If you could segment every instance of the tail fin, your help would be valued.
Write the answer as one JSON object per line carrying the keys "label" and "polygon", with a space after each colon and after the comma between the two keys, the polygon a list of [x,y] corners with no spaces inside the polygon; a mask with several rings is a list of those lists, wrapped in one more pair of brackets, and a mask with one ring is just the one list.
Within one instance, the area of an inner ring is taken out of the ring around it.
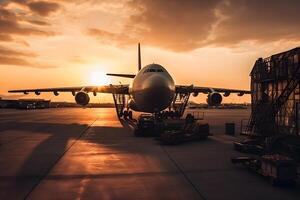
{"label": "tail fin", "polygon": [[[112,76],[116,76],[126,78],[135,78],[135,75],[133,74],[120,74],[108,73],[105,75]],[[141,56],[140,43],[138,43],[138,71],[140,71],[142,67],[141,60]]]}
{"label": "tail fin", "polygon": [[140,43],[138,43],[138,71],[140,71],[142,67],[141,62],[141,56]]}

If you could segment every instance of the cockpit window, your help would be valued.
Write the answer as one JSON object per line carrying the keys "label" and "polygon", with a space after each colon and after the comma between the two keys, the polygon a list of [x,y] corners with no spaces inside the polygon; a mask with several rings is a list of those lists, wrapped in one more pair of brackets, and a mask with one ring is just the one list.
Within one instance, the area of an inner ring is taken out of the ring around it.
{"label": "cockpit window", "polygon": [[161,69],[149,68],[151,69],[147,69],[144,73],[151,72],[163,72],[163,70]]}

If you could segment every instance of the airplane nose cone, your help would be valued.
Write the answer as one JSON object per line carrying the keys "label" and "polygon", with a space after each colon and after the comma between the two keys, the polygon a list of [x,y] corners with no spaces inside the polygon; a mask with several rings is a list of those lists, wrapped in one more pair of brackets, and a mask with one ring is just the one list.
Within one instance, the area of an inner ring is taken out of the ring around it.
{"label": "airplane nose cone", "polygon": [[144,93],[144,97],[147,102],[149,102],[147,107],[153,112],[157,112],[162,110],[168,107],[170,104],[174,96],[174,92],[175,88],[173,80],[163,76],[154,75],[156,76],[151,76],[147,78],[144,82],[142,86]]}
{"label": "airplane nose cone", "polygon": [[172,81],[167,78],[163,76],[159,76],[158,75],[154,76],[151,76],[146,79],[143,84],[143,90],[154,90],[155,88],[155,91],[164,90],[174,90],[173,85],[175,84]]}

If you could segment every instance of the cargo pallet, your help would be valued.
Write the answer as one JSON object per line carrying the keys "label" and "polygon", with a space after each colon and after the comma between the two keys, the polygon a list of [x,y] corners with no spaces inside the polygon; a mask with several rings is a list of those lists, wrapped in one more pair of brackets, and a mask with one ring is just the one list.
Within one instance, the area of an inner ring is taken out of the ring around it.
{"label": "cargo pallet", "polygon": [[234,164],[241,164],[247,167],[251,170],[269,179],[271,184],[275,186],[279,185],[290,185],[292,186],[296,184],[297,174],[297,166],[294,160],[291,159],[285,156],[279,155],[280,154],[276,154],[272,155],[266,155],[259,157],[240,156],[231,158],[231,162]]}

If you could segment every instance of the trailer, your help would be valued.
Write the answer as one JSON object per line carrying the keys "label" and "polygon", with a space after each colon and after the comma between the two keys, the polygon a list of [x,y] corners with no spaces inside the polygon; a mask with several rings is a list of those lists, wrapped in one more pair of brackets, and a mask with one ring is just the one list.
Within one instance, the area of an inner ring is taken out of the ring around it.
{"label": "trailer", "polygon": [[247,138],[243,140],[238,142],[233,142],[234,149],[237,151],[245,153],[255,154],[262,155],[264,153],[265,149],[264,144],[264,140],[262,138],[250,139]]}

